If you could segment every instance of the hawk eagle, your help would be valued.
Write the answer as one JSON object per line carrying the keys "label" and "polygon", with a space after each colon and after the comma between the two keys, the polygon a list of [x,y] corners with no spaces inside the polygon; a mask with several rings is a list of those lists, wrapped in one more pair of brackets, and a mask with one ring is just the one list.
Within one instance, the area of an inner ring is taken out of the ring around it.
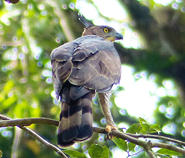
{"label": "hawk eagle", "polygon": [[[57,99],[61,100],[61,109],[60,120],[58,130],[58,144],[62,147],[66,147],[78,142],[90,139],[93,133],[93,129],[92,125],[93,121],[92,112],[92,98],[94,97],[95,93],[99,93],[100,103],[102,104],[106,104],[106,95],[111,89],[113,85],[119,83],[121,74],[121,64],[119,56],[113,44],[115,40],[123,39],[122,35],[116,32],[114,28],[107,26],[96,26],[91,24],[81,15],[80,20],[85,26],[84,32],[82,33],[82,37],[77,38],[73,41],[66,43],[53,50],[50,56],[52,68],[52,77],[55,91]],[[101,105],[106,118],[110,116],[110,111],[107,105]],[[107,124],[114,129],[113,125],[109,120]]]}

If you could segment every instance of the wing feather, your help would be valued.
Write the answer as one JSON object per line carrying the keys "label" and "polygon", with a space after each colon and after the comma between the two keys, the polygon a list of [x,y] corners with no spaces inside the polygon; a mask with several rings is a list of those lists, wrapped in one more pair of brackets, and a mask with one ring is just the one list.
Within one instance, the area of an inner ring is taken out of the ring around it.
{"label": "wing feather", "polygon": [[[92,40],[87,41],[87,39],[85,43],[81,43],[78,48],[75,52],[75,56],[72,57],[73,65],[73,69],[68,81],[75,85],[79,85],[84,86],[90,89],[94,89],[95,90],[100,91],[111,86],[111,88],[114,83],[118,83],[120,79],[121,71],[121,64],[119,56],[117,52],[114,47],[113,43],[107,41],[97,40]],[[82,56],[81,53],[85,54],[83,60],[82,59],[78,60],[77,56]]]}
{"label": "wing feather", "polygon": [[52,67],[53,79],[55,91],[58,97],[62,88],[62,85],[68,80],[71,84],[84,87],[88,89],[95,90],[99,92],[109,90],[112,86],[114,84],[118,83],[120,79],[121,73],[121,64],[119,56],[112,42],[107,41],[97,36],[85,36],[77,39],[71,42],[69,42],[57,48],[51,53]]}

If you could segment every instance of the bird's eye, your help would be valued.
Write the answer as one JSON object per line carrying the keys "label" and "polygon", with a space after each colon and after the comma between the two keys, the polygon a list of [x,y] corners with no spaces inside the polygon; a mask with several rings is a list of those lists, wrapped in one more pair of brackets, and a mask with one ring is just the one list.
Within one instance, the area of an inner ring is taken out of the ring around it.
{"label": "bird's eye", "polygon": [[104,32],[107,33],[109,32],[108,28],[104,28]]}

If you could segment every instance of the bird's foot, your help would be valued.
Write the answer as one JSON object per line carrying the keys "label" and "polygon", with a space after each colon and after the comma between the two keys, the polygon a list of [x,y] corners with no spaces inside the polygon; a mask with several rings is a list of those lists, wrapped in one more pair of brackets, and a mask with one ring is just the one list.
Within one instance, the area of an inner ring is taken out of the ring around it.
{"label": "bird's foot", "polygon": [[117,130],[119,129],[115,126],[107,125],[105,129],[106,132],[107,130],[107,134],[105,138],[110,140],[114,139],[114,136],[112,136],[112,132],[113,130]]}

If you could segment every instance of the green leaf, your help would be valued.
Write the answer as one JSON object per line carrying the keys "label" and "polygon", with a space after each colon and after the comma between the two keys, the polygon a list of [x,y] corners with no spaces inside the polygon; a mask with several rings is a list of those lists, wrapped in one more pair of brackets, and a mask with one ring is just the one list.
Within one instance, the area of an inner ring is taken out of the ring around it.
{"label": "green leaf", "polygon": [[2,105],[4,106],[2,106],[4,109],[7,108],[16,102],[17,98],[16,96],[11,96],[13,97],[10,97],[3,101]]}
{"label": "green leaf", "polygon": [[125,142],[126,141],[120,138],[116,138],[116,136],[113,140],[116,145],[121,149],[124,151],[127,151],[127,143]]}
{"label": "green leaf", "polygon": [[4,155],[3,154],[1,150],[0,151],[0,158]]}
{"label": "green leaf", "polygon": [[99,145],[95,144],[94,144],[90,146],[89,150],[89,154],[91,157],[92,158],[109,158],[109,149],[105,146],[103,147]]}
{"label": "green leaf", "polygon": [[103,148],[101,146],[96,144],[92,144],[89,149],[89,152],[88,152],[91,157],[92,158],[100,158],[101,157],[103,152]]}
{"label": "green leaf", "polygon": [[9,92],[10,90],[14,85],[14,81],[12,80],[11,80],[7,81],[7,82],[3,88],[4,91]]}
{"label": "green leaf", "polygon": [[173,158],[170,156],[164,155],[157,153],[156,152],[156,156],[159,156],[161,158]]}
{"label": "green leaf", "polygon": [[140,124],[146,123],[148,122],[144,119],[140,117],[139,116],[139,120]]}
{"label": "green leaf", "polygon": [[77,151],[65,149],[66,150],[63,150],[64,153],[69,155],[70,157],[77,158],[87,158],[85,154],[83,153],[81,153]]}
{"label": "green leaf", "polygon": [[150,125],[148,124],[146,120],[140,117],[139,116],[139,121],[142,128],[141,133],[144,134],[149,132]]}
{"label": "green leaf", "polygon": [[109,158],[109,150],[105,145],[103,148],[103,152],[101,157],[99,158]]}
{"label": "green leaf", "polygon": [[0,102],[2,102],[5,98],[5,96],[2,92],[0,95]]}
{"label": "green leaf", "polygon": [[160,149],[156,152],[158,153],[166,155],[177,156],[182,156],[182,154],[178,152],[167,149]]}
{"label": "green leaf", "polygon": [[129,141],[128,146],[129,151],[135,150],[134,149],[136,145],[136,144],[130,142]]}
{"label": "green leaf", "polygon": [[157,124],[151,125],[144,119],[140,117],[139,116],[139,121],[142,128],[141,133],[143,134],[147,133],[151,133],[160,132],[161,130],[159,125]]}
{"label": "green leaf", "polygon": [[160,125],[156,124],[152,125],[151,124],[149,131],[150,133],[161,132],[161,130]]}
{"label": "green leaf", "polygon": [[139,123],[135,123],[133,124],[127,129],[126,133],[131,133],[135,134],[136,133],[140,133],[141,129],[142,129],[140,124]]}
{"label": "green leaf", "polygon": [[142,129],[141,132],[143,134],[148,133],[150,128],[150,125],[146,123],[142,123],[144,124],[141,124]]}

